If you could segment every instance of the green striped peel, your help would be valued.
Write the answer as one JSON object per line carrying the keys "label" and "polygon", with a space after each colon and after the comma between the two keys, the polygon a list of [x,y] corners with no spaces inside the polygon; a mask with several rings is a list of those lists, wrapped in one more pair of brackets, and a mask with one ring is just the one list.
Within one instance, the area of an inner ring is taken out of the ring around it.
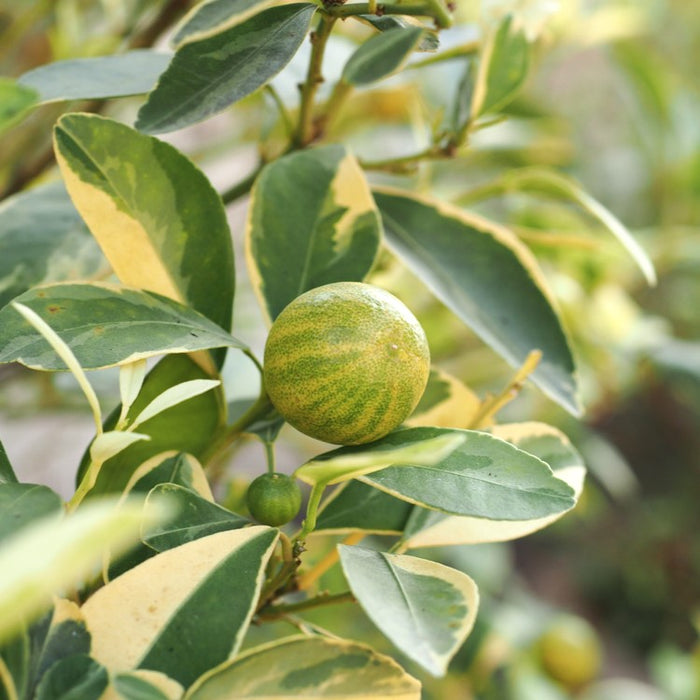
{"label": "green striped peel", "polygon": [[427,383],[430,361],[427,340],[419,323],[403,303],[384,290],[363,283],[341,282],[316,288],[298,297],[284,309],[272,326],[265,349],[264,366],[265,387],[272,402],[286,420],[303,433],[330,443],[350,445],[367,443],[380,438],[401,424],[412,412],[419,400]]}

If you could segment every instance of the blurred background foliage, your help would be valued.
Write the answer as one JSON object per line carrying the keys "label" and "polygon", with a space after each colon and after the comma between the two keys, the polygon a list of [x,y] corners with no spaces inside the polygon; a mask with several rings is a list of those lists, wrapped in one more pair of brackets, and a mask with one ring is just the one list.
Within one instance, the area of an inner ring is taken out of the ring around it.
{"label": "blurred background foliage", "polygon": [[[485,599],[476,630],[454,662],[448,680],[425,679],[426,697],[542,700],[573,697],[589,700],[662,698],[689,700],[700,697],[700,357],[700,118],[700,3],[678,0],[458,0],[458,26],[441,35],[443,48],[470,45],[485,25],[511,10],[526,26],[533,45],[531,73],[524,88],[505,111],[506,119],[476,133],[459,158],[427,162],[399,174],[376,169],[376,179],[432,191],[508,226],[535,252],[551,284],[576,351],[586,410],[583,420],[573,420],[528,385],[500,416],[500,420],[544,420],[562,428],[584,455],[591,474],[578,510],[547,530],[514,543],[442,550],[440,558],[475,577]],[[97,55],[163,42],[168,28],[193,2],[151,0],[0,0],[0,75],[16,77],[32,67],[58,59]],[[378,151],[395,157],[421,150],[449,119],[449,107],[468,58],[408,70],[371,91],[357,93],[330,131],[329,138],[348,141],[362,160]],[[256,93],[220,117],[171,137],[223,188],[237,182],[259,155],[275,155],[284,139],[269,92]],[[391,288],[415,310],[428,331],[435,362],[481,394],[500,390],[512,374],[504,364],[388,256],[375,273],[375,281]],[[58,114],[69,109],[100,110],[129,121],[139,101],[121,100],[109,104],[47,105],[0,137],[0,192],[8,196],[51,172],[50,128]],[[650,288],[622,248],[578,205],[511,176],[543,169],[566,173],[622,220],[653,258],[660,279]],[[5,418],[44,403],[64,410],[76,402],[70,385],[51,378],[32,379],[14,367],[5,377],[0,409]],[[328,48],[326,76],[337,74],[362,28],[348,21]],[[243,288],[236,299],[238,336],[264,338],[251,295]],[[276,94],[293,110],[303,56],[275,79]],[[316,623],[369,633],[367,621],[321,611]],[[242,207],[231,208],[232,229],[240,247]],[[308,446],[297,435],[290,435],[296,460]],[[17,393],[19,382],[35,389]],[[235,477],[229,499],[237,499]]]}

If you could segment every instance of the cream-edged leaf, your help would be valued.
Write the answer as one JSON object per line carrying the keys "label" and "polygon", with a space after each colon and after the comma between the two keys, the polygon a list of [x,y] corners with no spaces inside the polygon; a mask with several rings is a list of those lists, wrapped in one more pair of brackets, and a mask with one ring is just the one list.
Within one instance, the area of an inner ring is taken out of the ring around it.
{"label": "cream-edged leaf", "polygon": [[248,271],[264,312],[273,321],[286,305],[305,291],[329,283],[343,281],[362,281],[374,264],[381,236],[379,216],[364,175],[355,158],[342,145],[329,145],[290,154],[267,165],[258,178],[252,192],[246,228],[246,255]]}
{"label": "cream-edged leaf", "polygon": [[438,563],[410,556],[385,553],[355,546],[339,545],[340,558],[345,576],[355,597],[373,622],[402,652],[433,675],[440,676],[445,674],[450,660],[458,650],[473,627],[479,604],[478,590],[473,580],[464,573]]}
{"label": "cream-edged leaf", "polygon": [[92,636],[92,656],[114,673],[137,668],[159,671],[187,687],[210,668],[223,662],[236,653],[251,619],[264,578],[266,565],[278,536],[278,531],[267,527],[251,527],[213,534],[158,554],[117,577],[95,593],[81,608]]}
{"label": "cream-edged leaf", "polygon": [[213,669],[197,681],[186,693],[184,700],[221,700],[226,697],[241,700],[296,700],[300,698],[322,697],[346,700],[421,700],[421,683],[409,675],[391,658],[375,651],[369,647],[355,642],[324,637],[294,636],[249,650],[232,660]]}

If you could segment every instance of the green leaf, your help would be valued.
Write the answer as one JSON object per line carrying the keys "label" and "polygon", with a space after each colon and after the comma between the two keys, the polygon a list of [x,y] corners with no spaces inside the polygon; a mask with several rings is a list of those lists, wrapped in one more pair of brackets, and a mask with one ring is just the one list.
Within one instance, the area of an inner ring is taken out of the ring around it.
{"label": "green leaf", "polygon": [[[217,347],[244,347],[239,342],[200,313],[157,294],[100,283],[65,283],[30,289],[14,301],[28,307],[42,318],[68,346],[84,369],[93,369],[132,362],[137,359],[172,353],[182,353]],[[65,369],[66,365],[46,340],[9,304],[0,313],[0,363],[19,362],[34,369],[49,370]]]}
{"label": "green leaf", "polygon": [[235,659],[214,669],[198,680],[186,693],[184,700],[219,700],[225,697],[234,697],[244,700],[271,698],[278,700],[291,700],[303,697],[320,697],[364,700],[372,698],[394,698],[398,700],[420,700],[420,682],[407,674],[392,659],[358,643],[337,639],[304,636],[288,638],[249,650]]}
{"label": "green leaf", "polygon": [[530,61],[530,47],[524,31],[514,25],[512,15],[508,15],[503,20],[495,32],[489,37],[482,54],[472,100],[471,112],[474,117],[499,110],[509,102],[522,85],[527,77]]}
{"label": "green leaf", "polygon": [[[137,540],[143,517],[141,503],[127,503],[116,509],[113,499],[84,505],[78,511],[63,518],[53,515],[42,518],[5,541],[0,552],[0,569],[3,573],[0,583],[0,642],[8,638],[28,619],[34,619],[50,606],[51,596],[70,587],[79,585],[93,572],[107,549],[117,552],[124,551]],[[171,515],[163,508],[159,514],[160,519]]]}
{"label": "green leaf", "polygon": [[99,700],[107,687],[109,682],[107,670],[95,660],[84,654],[79,654],[66,657],[57,663],[46,673],[37,689],[35,700]]}
{"label": "green leaf", "polygon": [[236,653],[249,624],[264,580],[265,568],[278,536],[278,531],[267,527],[252,527],[217,533],[160,553],[118,577],[96,592],[82,607],[93,640],[92,651],[93,657],[115,672],[138,668],[160,671],[187,687],[208,669],[225,661]]}
{"label": "green leaf", "polygon": [[62,512],[63,504],[61,497],[49,488],[45,486],[25,483],[0,483],[0,542],[13,535],[34,521],[53,514],[58,514]]}
{"label": "green leaf", "polygon": [[[90,636],[77,604],[64,599],[57,599],[54,604],[54,609],[51,615],[50,625],[45,636],[41,641],[41,645],[34,644],[32,663],[33,670],[32,687],[36,686],[41,680],[44,674],[60,661],[76,654],[89,654],[90,646]],[[33,695],[30,688],[29,696]]]}
{"label": "green leaf", "polygon": [[1,441],[0,442],[0,485],[5,484],[17,483],[18,481],[10,462],[5,449]]}
{"label": "green leaf", "polygon": [[204,174],[189,160],[170,145],[139,133],[120,123],[94,115],[69,114],[59,119],[54,135],[56,156],[70,196],[123,284],[158,293],[192,307],[226,330],[230,330],[235,280],[231,237],[222,201]]}
{"label": "green leaf", "polygon": [[454,430],[439,428],[411,428],[393,432],[363,450],[357,447],[343,447],[321,455],[312,462],[314,472],[320,473],[325,459],[333,465],[343,460],[366,458],[374,451],[378,462],[383,452],[386,456],[408,454],[413,447],[429,444],[437,438],[458,438],[457,448],[438,456],[432,463],[418,463],[400,457],[385,468],[358,476],[360,480],[404,500],[451,514],[476,516],[496,520],[517,520],[532,519],[568,510],[573,504],[573,491],[567,484],[554,476],[550,468],[541,460],[502,440],[480,431]]}
{"label": "green leaf", "polygon": [[402,533],[413,507],[410,503],[393,497],[386,493],[356,480],[352,480],[340,486],[324,504],[320,511],[314,532],[344,532],[361,530],[374,533],[391,534]]}
{"label": "green leaf", "polygon": [[246,230],[246,252],[249,273],[262,305],[272,321],[286,305],[304,291],[329,283],[341,281],[361,281],[370,270],[376,257],[380,240],[380,220],[365,177],[356,160],[342,145],[330,145],[288,155],[268,165],[259,176],[253,189]]}
{"label": "green leaf", "polygon": [[407,16],[387,15],[380,16],[376,15],[357,15],[358,19],[370,25],[380,32],[391,31],[395,29],[415,28],[419,26],[423,29],[423,33],[415,49],[417,51],[436,51],[439,47],[439,40],[437,32],[419,24],[417,20]]}
{"label": "green leaf", "polygon": [[388,554],[360,547],[338,545],[343,570],[354,596],[377,627],[406,655],[433,675],[440,676],[445,674],[450,660],[458,650],[472,629],[478,609],[478,590],[473,580],[465,574],[444,565],[410,556]]}
{"label": "green leaf", "polygon": [[252,12],[268,4],[270,0],[206,0],[193,7],[180,23],[171,41],[172,45],[179,46],[186,41],[199,40],[213,33],[217,33],[239,23]]}
{"label": "green leaf", "polygon": [[408,463],[424,466],[430,466],[445,459],[461,445],[466,436],[457,431],[446,431],[442,434],[426,434],[418,432],[398,431],[400,437],[393,441],[387,438],[356,448],[343,448],[325,453],[305,463],[294,472],[295,477],[311,485],[331,485],[374,472],[390,465]]}
{"label": "green leaf", "polygon": [[472,111],[472,99],[475,86],[474,63],[470,56],[465,62],[465,66],[454,94],[453,100],[447,121],[447,128],[455,137],[458,141],[462,136],[462,133],[473,116]]}
{"label": "green leaf", "polygon": [[76,280],[103,276],[110,269],[96,243],[74,207],[61,181],[38,186],[7,199],[0,204],[0,308],[6,305],[10,300],[34,286],[44,283]]}
{"label": "green leaf", "polygon": [[495,224],[443,203],[396,191],[382,189],[374,193],[383,218],[389,244],[443,302],[513,366],[520,367],[532,350],[539,349],[543,358],[531,376],[533,381],[554,400],[576,415],[580,413],[573,357],[544,279],[532,254],[513,234]]}
{"label": "green leaf", "polygon": [[350,85],[364,85],[378,81],[398,70],[404,63],[415,49],[424,32],[422,28],[412,26],[406,28],[396,29],[379,33],[364,42],[350,57],[343,70],[341,78]]}
{"label": "green leaf", "polygon": [[0,78],[0,133],[1,133],[15,124],[33,107],[38,103],[39,96],[36,91],[28,87],[24,86],[13,80],[8,78]]}
{"label": "green leaf", "polygon": [[201,464],[191,455],[171,451],[156,455],[139,466],[133,473],[124,489],[125,493],[138,493],[146,495],[155,487],[161,484],[177,485],[196,493],[210,502],[214,500],[208,480]]}
{"label": "green leaf", "polygon": [[263,86],[289,62],[301,44],[308,31],[316,6],[309,3],[295,3],[269,8],[232,27],[206,38],[185,43],[177,50],[171,63],[139,111],[136,127],[143,132],[158,133],[176,130],[200,121],[222,110]]}
{"label": "green leaf", "polygon": [[91,99],[102,99],[143,94],[149,92],[155,85],[159,75],[167,68],[171,55],[148,49],[138,49],[119,54],[97,57],[81,58],[57,61],[39,67],[25,73],[17,80],[18,84],[38,93],[39,102]]}
{"label": "green leaf", "polygon": [[142,541],[154,550],[161,552],[218,532],[238,529],[250,524],[250,521],[200,496],[189,489],[175,484],[166,483],[154,487],[146,500],[146,510],[154,501],[157,505],[159,498],[167,496],[170,502],[176,505],[178,514],[175,518],[161,525],[150,528],[142,534]]}
{"label": "green leaf", "polygon": [[[508,541],[522,537],[544,528],[564,515],[570,508],[546,517],[523,520],[495,520],[482,518],[453,516],[416,507],[409,518],[404,531],[404,545],[409,548],[450,545],[458,545]],[[563,433],[547,424],[529,422],[517,424],[494,426],[490,431],[496,436],[539,458],[548,464],[556,477],[570,486],[574,494],[573,507],[582,493],[585,471],[581,457]]]}
{"label": "green leaf", "polygon": [[[201,395],[166,410],[139,427],[139,432],[150,436],[150,440],[134,444],[103,464],[91,494],[122,492],[132,476],[147,460],[164,452],[183,452],[198,458],[207,450],[217,430],[225,424],[225,406],[219,389]],[[129,411],[129,419],[134,417],[157,396],[175,384],[190,380],[208,378],[208,373],[188,355],[168,355],[149,372],[139,396]],[[118,408],[105,422],[105,430],[111,430],[116,423],[119,413]],[[84,457],[78,475],[81,479],[88,461]],[[150,483],[146,491],[156,484]],[[161,481],[173,481],[171,477]]]}

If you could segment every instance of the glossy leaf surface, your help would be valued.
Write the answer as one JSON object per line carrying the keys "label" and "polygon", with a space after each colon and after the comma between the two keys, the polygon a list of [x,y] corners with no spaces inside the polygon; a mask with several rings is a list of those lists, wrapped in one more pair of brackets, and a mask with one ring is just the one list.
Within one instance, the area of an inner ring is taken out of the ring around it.
{"label": "glossy leaf surface", "polygon": [[[563,516],[568,509],[553,515],[521,521],[497,521],[480,518],[451,516],[417,507],[407,521],[404,536],[406,544],[409,548],[432,546],[508,541],[530,534],[545,527]],[[495,435],[540,458],[550,466],[555,476],[570,486],[574,494],[574,506],[582,491],[585,474],[582,458],[562,433],[552,426],[535,422],[494,426],[490,431]]]}
{"label": "glossy leaf surface", "polygon": [[423,28],[410,26],[406,28],[398,28],[377,34],[363,43],[349,59],[343,70],[342,79],[350,85],[363,85],[378,81],[399,69],[418,44],[423,34]]}
{"label": "glossy leaf surface", "polygon": [[406,673],[390,658],[374,651],[369,647],[345,640],[306,636],[289,638],[247,651],[232,661],[215,668],[194,684],[185,695],[185,700],[219,700],[223,697],[234,697],[244,700],[271,698],[278,700],[290,700],[302,697],[320,697],[364,700],[384,698],[395,700],[420,700],[420,683]]}
{"label": "glossy leaf surface", "polygon": [[139,112],[136,127],[148,133],[159,133],[176,130],[200,121],[226,108],[264,85],[290,61],[307,34],[316,6],[308,3],[295,3],[269,8],[228,29],[197,41],[187,42],[178,49],[171,63]]}
{"label": "glossy leaf surface", "polygon": [[462,644],[473,627],[478,607],[478,592],[475,582],[464,573],[438,563],[410,556],[389,554],[360,547],[339,545],[340,558],[345,576],[355,597],[373,622],[402,652],[432,674],[438,676],[444,675],[450,660]]}
{"label": "glossy leaf surface", "polygon": [[371,268],[377,254],[380,238],[380,220],[365,177],[356,160],[342,145],[331,145],[288,155],[267,166],[256,181],[249,210],[246,237],[248,270],[264,309],[272,321],[285,306],[303,292],[328,283],[342,281],[362,281]]}
{"label": "glossy leaf surface", "polygon": [[[356,477],[364,482],[407,501],[452,514],[477,516],[494,520],[518,520],[535,518],[568,510],[574,503],[573,490],[565,483],[554,476],[550,468],[541,460],[502,440],[480,431],[456,430],[436,428],[411,428],[393,432],[364,451],[358,448],[344,447],[317,457],[314,462],[319,470],[326,459],[333,463],[340,459],[349,459],[365,452],[398,456],[391,466]],[[450,451],[438,456],[438,461],[419,464],[399,456],[408,454],[411,446],[427,444],[439,437],[451,437],[461,438]],[[296,472],[300,479],[307,480],[300,473],[304,466]]]}
{"label": "glossy leaf surface", "polygon": [[527,248],[508,231],[481,218],[440,202],[428,200],[405,192],[382,190],[374,193],[382,214],[389,244],[443,302],[513,366],[520,367],[532,350],[541,349],[542,360],[531,376],[533,381],[556,401],[573,413],[581,413],[573,358],[567,339],[536,261]]}
{"label": "glossy leaf surface", "polygon": [[96,592],[82,607],[93,640],[92,651],[94,657],[113,672],[137,668],[160,671],[187,687],[207,670],[224,661],[237,651],[250,621],[264,577],[264,569],[278,536],[277,531],[266,527],[253,527],[240,530],[221,532],[160,553],[126,572]]}
{"label": "glossy leaf surface", "polygon": [[[207,318],[187,307],[156,294],[105,284],[68,283],[30,289],[15,300],[36,312],[59,336],[69,347],[84,369],[96,369],[163,354],[188,352],[217,347],[242,347],[240,343]],[[0,362],[19,362],[35,369],[49,370],[66,369],[65,365],[45,339],[9,304],[0,311]]]}
{"label": "glossy leaf surface", "polygon": [[69,114],[60,119],[55,129],[54,142],[57,159],[70,196],[123,284],[155,292],[192,307],[226,330],[230,330],[234,285],[233,254],[229,228],[221,199],[206,177],[191,161],[170,145],[139,133],[120,123],[94,115]]}

